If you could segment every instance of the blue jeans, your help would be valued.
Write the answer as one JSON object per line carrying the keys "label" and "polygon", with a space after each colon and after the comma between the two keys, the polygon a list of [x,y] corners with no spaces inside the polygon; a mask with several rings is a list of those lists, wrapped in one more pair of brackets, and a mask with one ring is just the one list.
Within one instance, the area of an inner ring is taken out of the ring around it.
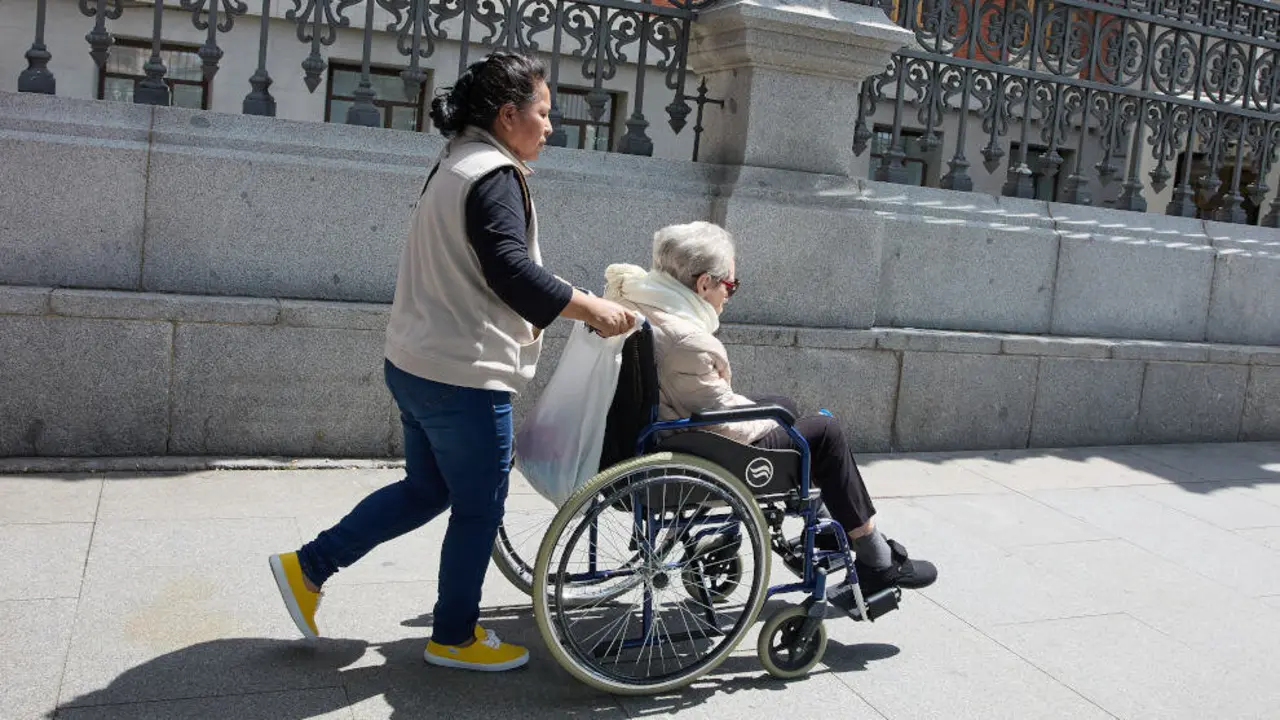
{"label": "blue jeans", "polygon": [[387,361],[384,369],[386,381],[401,411],[407,472],[403,480],[379,489],[364,499],[334,527],[324,531],[298,552],[303,573],[318,587],[340,568],[349,566],[378,545],[424,525],[447,508],[452,507],[442,550],[432,636],[436,642],[454,646],[471,639],[478,618],[482,586],[507,495],[512,445],[511,393],[461,387],[439,383],[406,373]]}

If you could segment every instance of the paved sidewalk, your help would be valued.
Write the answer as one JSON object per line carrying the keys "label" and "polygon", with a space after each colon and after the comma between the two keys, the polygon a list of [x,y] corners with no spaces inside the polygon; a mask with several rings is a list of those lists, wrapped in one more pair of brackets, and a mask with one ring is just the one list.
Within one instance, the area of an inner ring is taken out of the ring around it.
{"label": "paved sidewalk", "polygon": [[[907,719],[1280,718],[1280,443],[884,456],[862,458],[885,532],[940,566],[941,580],[932,589],[905,595],[902,609],[871,625],[832,620],[826,660],[807,678],[783,684],[766,676],[754,655],[754,636],[720,670],[681,693],[655,698],[617,698],[590,690],[559,669],[541,643],[525,597],[490,570],[483,619],[504,637],[531,645],[531,666],[507,675],[477,675],[426,667],[420,656],[429,628],[443,520],[389,544],[335,578],[328,589],[319,622],[329,641],[299,643],[270,578],[265,556],[298,546],[378,485],[400,479],[396,469],[229,470],[0,475],[0,718],[111,718],[217,718],[289,720],[308,718],[622,718],[626,717]],[[532,513],[543,501],[517,483],[508,512]]]}

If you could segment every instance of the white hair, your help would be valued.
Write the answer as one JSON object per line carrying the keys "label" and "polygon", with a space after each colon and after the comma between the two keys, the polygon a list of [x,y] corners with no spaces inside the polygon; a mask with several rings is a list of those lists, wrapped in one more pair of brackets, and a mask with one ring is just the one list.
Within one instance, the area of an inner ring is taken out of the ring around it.
{"label": "white hair", "polygon": [[724,229],[713,223],[698,221],[685,224],[667,226],[655,233],[653,245],[653,267],[670,275],[689,288],[696,289],[697,278],[705,273],[721,279],[728,279],[734,259],[735,251],[732,235]]}

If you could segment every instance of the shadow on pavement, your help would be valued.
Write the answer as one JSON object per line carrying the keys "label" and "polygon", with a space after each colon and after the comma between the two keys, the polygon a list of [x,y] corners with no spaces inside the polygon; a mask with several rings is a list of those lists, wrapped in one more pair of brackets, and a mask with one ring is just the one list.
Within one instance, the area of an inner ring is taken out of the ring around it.
{"label": "shadow on pavement", "polygon": [[[261,638],[229,638],[201,643],[159,656],[122,673],[105,688],[74,698],[46,718],[110,717],[115,718],[230,717],[232,712],[238,720],[307,720],[368,702],[356,715],[397,718],[472,717],[625,718],[632,714],[650,715],[695,707],[718,695],[749,691],[784,691],[805,680],[784,682],[767,675],[753,654],[738,653],[692,686],[664,696],[619,698],[595,690],[576,680],[556,663],[542,643],[528,606],[485,608],[480,622],[508,640],[528,646],[532,655],[529,665],[514,672],[487,674],[452,670],[427,666],[421,658],[426,639],[414,638],[378,643],[347,639],[324,639],[312,642]],[[831,641],[824,662],[813,673],[861,671],[870,663],[897,655],[898,648],[882,644],[846,645]],[[404,621],[406,627],[429,627],[429,614]],[[183,711],[166,701],[188,701]]]}

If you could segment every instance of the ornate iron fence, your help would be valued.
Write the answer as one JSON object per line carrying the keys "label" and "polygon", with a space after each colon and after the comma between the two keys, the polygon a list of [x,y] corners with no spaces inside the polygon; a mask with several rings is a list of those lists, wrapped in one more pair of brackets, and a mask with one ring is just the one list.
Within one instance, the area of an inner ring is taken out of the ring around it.
{"label": "ornate iron fence", "polygon": [[[1003,195],[1035,198],[1035,180],[1068,171],[1059,200],[1080,204],[1092,203],[1086,155],[1102,151],[1091,173],[1103,185],[1119,179],[1118,208],[1145,211],[1143,169],[1156,193],[1175,183],[1167,214],[1241,223],[1251,221],[1245,206],[1260,207],[1269,191],[1266,180],[1280,146],[1280,4],[1253,0],[874,0],[895,23],[913,32],[917,41],[895,55],[888,71],[863,83],[853,150],[860,155],[874,135],[867,123],[881,104],[892,104],[892,130],[873,173],[877,180],[907,182],[903,122],[913,112],[919,124],[915,140],[923,150],[940,150],[939,131],[948,117],[955,127],[955,152],[938,184],[954,190],[973,190],[965,144],[970,133],[981,133],[986,142],[980,153],[987,172],[996,173],[1015,135],[1018,149],[1008,157]],[[1280,228],[1280,199],[1274,201],[1262,224]],[[1027,162],[1032,141],[1045,147],[1035,168]]]}
{"label": "ornate iron fence", "polygon": [[[566,63],[579,66],[583,77],[593,85],[584,100],[594,121],[600,122],[610,97],[603,84],[615,78],[621,65],[633,65],[636,75],[632,107],[618,151],[649,156],[653,150],[644,108],[647,73],[662,73],[674,99],[665,108],[670,127],[678,134],[684,128],[694,103],[712,102],[704,94],[688,95],[686,58],[691,24],[699,11],[717,0],[280,0],[292,4],[283,17],[295,26],[297,40],[310,46],[310,53],[301,65],[306,86],[314,93],[327,66],[321,49],[334,43],[339,29],[352,27],[349,13],[363,11],[363,50],[360,80],[346,118],[348,124],[375,126],[380,124],[371,72],[372,40],[380,30],[394,35],[398,52],[408,60],[400,75],[408,97],[417,97],[428,77],[423,67],[444,40],[460,43],[459,73],[480,50],[506,49],[527,53],[550,53],[550,84],[554,101]],[[176,7],[157,0],[149,10],[153,13],[152,52],[133,98],[138,104],[169,105],[170,97],[162,54],[162,32],[167,10],[189,12],[194,26],[208,35],[198,52],[206,79],[217,73],[223,52],[218,43],[250,9],[245,0],[180,0]],[[267,69],[273,0],[261,0],[257,69],[248,80],[251,89],[243,102],[244,114],[275,116],[277,103],[269,91],[274,81]],[[34,43],[26,54],[29,67],[20,74],[18,91],[55,94],[56,81],[48,66],[51,56],[44,40],[48,0],[38,0]],[[104,69],[114,41],[106,22],[122,17],[125,0],[78,0],[79,11],[94,22],[86,37],[93,60]],[[561,109],[555,102],[551,145],[566,145]],[[383,28],[377,27],[377,7],[394,18]]]}

